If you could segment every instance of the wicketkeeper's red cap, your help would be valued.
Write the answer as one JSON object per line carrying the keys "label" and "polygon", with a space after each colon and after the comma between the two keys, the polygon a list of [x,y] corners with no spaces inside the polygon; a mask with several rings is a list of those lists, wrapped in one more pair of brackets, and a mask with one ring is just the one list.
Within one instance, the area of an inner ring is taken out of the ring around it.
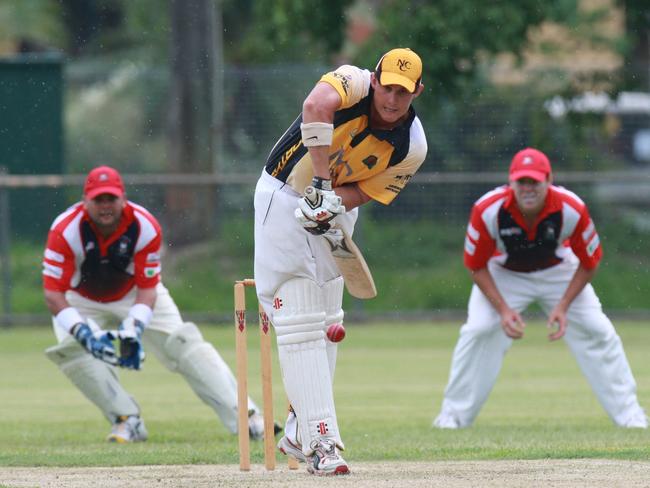
{"label": "wicketkeeper's red cap", "polygon": [[509,177],[510,181],[515,181],[527,177],[541,182],[546,181],[551,172],[551,166],[549,160],[545,154],[540,151],[533,148],[526,148],[515,154],[512,160],[509,172]]}
{"label": "wicketkeeper's red cap", "polygon": [[110,194],[121,198],[125,193],[123,181],[118,171],[108,166],[99,166],[91,171],[87,176],[84,187],[84,194],[86,198],[92,199],[102,194]]}

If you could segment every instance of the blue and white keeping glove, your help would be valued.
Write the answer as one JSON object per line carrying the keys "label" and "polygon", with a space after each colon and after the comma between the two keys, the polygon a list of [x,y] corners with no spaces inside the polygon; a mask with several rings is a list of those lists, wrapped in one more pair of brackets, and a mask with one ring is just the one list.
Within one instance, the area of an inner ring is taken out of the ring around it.
{"label": "blue and white keeping glove", "polygon": [[96,358],[112,365],[118,365],[118,360],[115,348],[112,342],[116,337],[109,332],[103,331],[93,332],[87,323],[78,323],[73,328],[73,334],[76,340],[91,354]]}
{"label": "blue and white keeping glove", "polygon": [[145,353],[142,344],[141,338],[145,325],[139,320],[129,316],[120,323],[117,334],[120,341],[120,352],[119,365],[124,368],[138,370],[141,368],[141,364],[145,358]]}
{"label": "blue and white keeping glove", "polygon": [[302,198],[298,202],[298,207],[294,213],[295,217],[301,226],[307,231],[315,235],[321,235],[328,231],[331,226],[330,222],[338,215],[345,213],[346,209],[342,203],[342,199],[333,191],[332,187],[331,180],[314,177],[312,181],[312,185],[307,187]]}

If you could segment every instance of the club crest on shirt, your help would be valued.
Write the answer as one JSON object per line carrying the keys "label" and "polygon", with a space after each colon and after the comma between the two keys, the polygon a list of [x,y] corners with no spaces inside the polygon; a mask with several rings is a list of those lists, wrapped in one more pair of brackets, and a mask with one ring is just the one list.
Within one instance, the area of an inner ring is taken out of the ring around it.
{"label": "club crest on shirt", "polygon": [[508,228],[503,228],[499,230],[499,234],[502,236],[506,236],[521,235],[523,232],[521,228],[519,227],[512,227]]}
{"label": "club crest on shirt", "polygon": [[122,236],[119,241],[118,246],[117,253],[120,255],[126,255],[128,252],[129,245],[130,241],[129,237],[126,236]]}
{"label": "club crest on shirt", "polygon": [[377,156],[371,155],[362,160],[362,161],[366,166],[369,170],[370,170],[377,164],[378,160]]}
{"label": "club crest on shirt", "polygon": [[344,153],[343,147],[341,148],[329,157],[330,162],[334,161],[333,162],[330,171],[334,170],[335,172],[340,173],[344,168],[346,172],[345,176],[349,176],[353,173],[351,166],[347,160],[343,159]]}
{"label": "club crest on shirt", "polygon": [[145,267],[144,273],[146,278],[152,278],[156,276],[160,271],[160,267],[156,267]]}
{"label": "club crest on shirt", "polygon": [[552,223],[548,222],[547,222],[542,231],[541,235],[543,240],[548,241],[552,241],[556,239],[556,231],[555,227]]}

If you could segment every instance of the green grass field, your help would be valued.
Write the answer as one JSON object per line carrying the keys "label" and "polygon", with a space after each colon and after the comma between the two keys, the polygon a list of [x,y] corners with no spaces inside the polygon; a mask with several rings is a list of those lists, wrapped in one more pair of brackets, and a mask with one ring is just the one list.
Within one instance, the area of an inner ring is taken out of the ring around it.
{"label": "green grass field", "polygon": [[[396,323],[348,324],[348,336],[341,346],[335,387],[338,415],[348,462],[384,460],[411,461],[502,459],[579,458],[650,460],[650,432],[615,428],[598,404],[564,344],[547,342],[542,324],[530,324],[526,339],[516,344],[509,353],[497,385],[473,428],[459,431],[442,431],[429,427],[440,402],[457,333],[458,324]],[[214,415],[191,391],[181,377],[165,370],[153,357],[141,372],[123,372],[122,381],[141,405],[150,435],[149,442],[131,445],[114,445],[103,442],[110,426],[41,352],[54,341],[51,329],[31,327],[0,330],[0,466],[104,466],[158,464],[237,464],[237,438],[229,434]],[[646,359],[650,330],[645,323],[624,323],[618,327],[639,386],[640,404],[650,406],[650,365]],[[225,327],[203,327],[204,335],[217,346],[228,363],[234,368],[234,332]],[[249,386],[255,399],[260,399],[258,357],[251,341]],[[275,419],[283,419],[285,402],[278,368],[275,362]],[[262,463],[261,443],[254,443],[252,462]]]}

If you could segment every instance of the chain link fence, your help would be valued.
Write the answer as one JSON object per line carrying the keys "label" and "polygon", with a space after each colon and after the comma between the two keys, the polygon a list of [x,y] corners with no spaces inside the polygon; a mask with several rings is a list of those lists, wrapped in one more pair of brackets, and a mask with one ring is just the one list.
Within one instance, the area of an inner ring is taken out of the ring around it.
{"label": "chain link fence", "polygon": [[[618,310],[644,313],[650,285],[646,275],[650,269],[650,157],[645,161],[643,134],[650,130],[650,110],[631,113],[610,108],[577,111],[568,102],[562,115],[549,109],[551,98],[527,92],[525,88],[485,87],[461,101],[440,100],[430,88],[415,104],[428,136],[429,154],[420,172],[391,206],[372,204],[363,209],[358,237],[384,293],[378,303],[351,304],[351,310],[388,315],[400,310],[439,313],[464,310],[468,283],[461,261],[463,233],[472,202],[487,190],[506,182],[508,162],[515,151],[530,144],[547,152],[554,165],[556,182],[576,191],[588,204],[602,234],[606,257],[601,287]],[[97,164],[112,164],[124,173],[130,199],[150,208],[165,228],[172,220],[164,194],[172,187],[186,187],[214,194],[214,221],[209,239],[214,245],[198,265],[192,277],[205,273],[205,287],[217,289],[205,295],[194,292],[181,299],[192,312],[224,317],[230,312],[225,305],[216,307],[214,295],[227,293],[225,284],[252,272],[252,195],[255,181],[273,144],[300,111],[302,101],[326,66],[228,67],[224,73],[223,128],[212,174],[168,174],[166,137],[168,82],[166,70],[135,63],[100,63],[93,61],[66,65],[65,127],[67,175],[0,176],[0,257],[2,261],[2,312],[5,322],[45,310],[37,290],[40,286],[40,257],[20,258],[42,248],[51,221],[65,206],[79,200],[84,173]],[[175,282],[183,274],[177,264],[205,243],[181,249],[168,241],[166,280],[179,291],[187,284]],[[33,190],[51,211],[31,216],[12,203]],[[628,270],[634,274],[623,287],[616,278]],[[417,296],[425,285],[432,291]]]}
{"label": "chain link fence", "polygon": [[[391,207],[373,203],[363,209],[355,237],[366,256],[380,289],[380,298],[366,303],[349,299],[347,306],[354,316],[428,315],[436,316],[462,315],[469,289],[469,277],[462,265],[462,245],[467,218],[473,201],[486,191],[505,182],[506,173],[423,173],[417,175]],[[180,248],[167,240],[165,244],[163,276],[183,310],[193,313],[192,317],[223,321],[230,316],[230,296],[232,281],[252,275],[253,244],[252,233],[252,196],[257,175],[233,175],[223,178],[213,175],[143,175],[125,174],[130,199],[151,209],[165,228],[169,215],[164,203],[164,193],[171,186],[186,186],[195,190],[211,188],[218,196],[218,222],[210,239]],[[605,250],[604,264],[597,278],[604,302],[622,313],[646,315],[647,295],[650,291],[650,172],[638,171],[592,173],[558,172],[555,180],[577,192],[588,204],[599,229]],[[10,230],[14,211],[11,202],[22,191],[37,189],[43,200],[64,195],[68,203],[76,202],[84,175],[53,176],[0,176],[0,261],[2,265],[2,315],[4,323],[33,321],[36,313],[40,323],[45,312],[41,290],[40,261],[49,223],[63,208],[53,208],[45,224],[34,219],[34,233],[42,237],[36,242]]]}

